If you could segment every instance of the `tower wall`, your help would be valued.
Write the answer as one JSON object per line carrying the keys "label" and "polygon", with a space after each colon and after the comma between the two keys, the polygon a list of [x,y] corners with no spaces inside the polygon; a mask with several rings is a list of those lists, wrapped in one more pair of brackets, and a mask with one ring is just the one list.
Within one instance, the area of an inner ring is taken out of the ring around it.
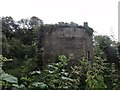
{"label": "tower wall", "polygon": [[54,62],[55,61],[55,57],[58,55],[67,55],[71,54],[73,55],[73,59],[70,62],[72,65],[77,64],[78,60],[82,58],[84,56],[91,58],[92,58],[93,50],[92,35],[87,32],[86,28],[85,28],[81,26],[58,26],[56,27],[52,26],[54,27],[49,30],[47,29],[42,31],[44,31],[44,40],[43,44],[44,50],[44,55],[43,60],[44,58],[44,64],[51,62]]}

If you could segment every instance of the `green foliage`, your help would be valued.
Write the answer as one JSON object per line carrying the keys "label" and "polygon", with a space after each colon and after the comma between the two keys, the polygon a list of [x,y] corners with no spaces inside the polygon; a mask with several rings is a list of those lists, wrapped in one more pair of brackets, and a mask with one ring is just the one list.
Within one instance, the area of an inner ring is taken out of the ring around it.
{"label": "green foliage", "polygon": [[[59,59],[57,63],[53,63],[49,64],[43,72],[35,71],[28,72],[30,73],[25,76],[21,77],[20,82],[21,80],[21,84],[18,84],[18,80],[17,78],[7,74],[4,74],[3,82],[3,85],[7,86],[7,88],[9,87],[13,88],[10,90],[20,90],[18,89],[26,90],[27,88],[30,90],[36,89],[37,90],[56,90],[61,89],[66,90],[70,89],[77,90],[81,90],[85,89],[87,90],[92,89],[97,90],[101,89],[103,90],[107,88],[110,88],[108,85],[108,87],[106,86],[104,73],[106,69],[106,64],[105,62],[106,60],[99,57],[94,57],[94,59],[90,61],[86,58],[84,58],[81,60],[80,61],[80,66],[78,66],[72,67],[72,72],[67,72],[67,71],[66,67],[68,62],[68,58],[63,55],[59,56],[58,55],[58,60]],[[119,78],[116,70],[114,64],[113,64],[110,72],[111,84],[112,85],[111,88],[112,88],[115,90],[119,88],[119,82],[118,78]]]}
{"label": "green foliage", "polygon": [[112,66],[110,70],[110,74],[111,86],[113,89],[114,90],[119,89],[120,87],[120,85],[119,78],[120,80],[118,71],[115,67],[115,65],[116,64],[112,63]]}
{"label": "green foliage", "polygon": [[72,70],[72,76],[78,80],[76,81],[80,84],[79,87],[80,88],[88,90],[91,88],[91,89],[95,89],[95,90],[99,88],[99,89],[101,88],[105,89],[106,87],[105,83],[104,82],[104,78],[103,73],[106,67],[104,64],[106,63],[104,61],[106,60],[103,60],[99,57],[94,57],[94,59],[90,61],[86,58],[84,58],[81,60],[80,61],[80,66],[76,66],[72,68],[73,72]]}
{"label": "green foliage", "polygon": [[1,54],[0,57],[0,63],[5,62],[12,61],[12,59],[7,59],[7,58],[2,56]]}
{"label": "green foliage", "polygon": [[31,86],[35,89],[37,88],[43,90],[47,89],[49,87],[47,85],[42,82],[33,82]]}
{"label": "green foliage", "polygon": [[[94,39],[94,50],[96,55],[99,55],[107,59],[107,62],[111,64],[113,63],[117,64],[115,65],[118,66],[118,62],[117,51],[117,43],[115,41],[111,40],[112,39],[108,36],[104,35],[105,36],[99,35],[97,36],[95,36]],[[102,55],[99,54],[103,53],[102,54]]]}
{"label": "green foliage", "polygon": [[98,44],[101,49],[107,48],[106,47],[111,45],[112,44],[113,44],[112,40],[107,36],[103,36],[99,35],[94,37],[95,43],[97,46]]}
{"label": "green foliage", "polygon": [[13,59],[8,59],[4,57],[1,55],[0,56],[0,72],[1,70],[0,74],[1,78],[0,76],[0,88],[1,86],[3,90],[9,89],[14,90],[20,90],[20,88],[23,90],[28,90],[24,88],[26,87],[23,85],[22,86],[18,84],[18,78],[14,76],[4,72],[2,69],[2,64],[5,62],[11,61]]}
{"label": "green foliage", "polygon": [[8,83],[12,83],[16,84],[18,82],[17,78],[13,76],[6,73],[2,73],[1,76],[2,80],[8,82]]}
{"label": "green foliage", "polygon": [[[89,90],[89,88],[94,88],[95,90],[99,89],[103,89],[107,88],[104,82],[103,71],[105,68],[106,67],[102,65],[104,62],[101,61],[101,59],[102,58],[97,58],[96,56],[95,61],[95,62],[90,63],[88,66],[88,70],[86,74],[87,79],[86,80],[86,89]],[[100,63],[101,62],[102,62],[102,64]]]}
{"label": "green foliage", "polygon": [[[104,71],[104,78],[107,88],[111,89],[112,88],[115,90],[119,88],[118,86],[120,85],[119,82],[120,84],[119,80],[120,80],[119,74],[120,74],[119,66],[120,68],[119,57],[119,43],[117,44],[118,43],[112,40],[111,39],[111,38],[107,36],[103,36],[99,35],[100,36],[96,36],[94,37],[95,43],[95,49],[94,47],[95,53],[96,55],[100,55],[102,58],[106,58],[106,69]],[[118,45],[118,49],[117,47]]]}
{"label": "green foliage", "polygon": [[57,63],[53,63],[48,65],[47,67],[48,68],[44,70],[43,75],[43,80],[48,86],[48,88],[52,89],[50,90],[65,89],[66,90],[67,88],[67,90],[71,88],[73,88],[73,84],[74,80],[69,77],[69,73],[67,72],[65,67],[66,67],[68,60],[64,55],[60,55],[62,56],[58,56],[59,62]]}

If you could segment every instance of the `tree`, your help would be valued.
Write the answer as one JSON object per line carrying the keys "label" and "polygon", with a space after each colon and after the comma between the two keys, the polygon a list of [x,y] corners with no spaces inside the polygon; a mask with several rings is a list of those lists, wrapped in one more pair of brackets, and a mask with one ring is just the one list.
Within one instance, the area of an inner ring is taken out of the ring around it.
{"label": "tree", "polygon": [[16,24],[15,23],[15,22],[12,17],[8,16],[10,17],[2,17],[2,32],[6,37],[7,38],[11,39],[13,36],[14,31],[18,29],[18,25]]}
{"label": "tree", "polygon": [[99,53],[103,52],[104,57],[108,58],[107,59],[107,60],[110,64],[115,63],[117,67],[118,62],[117,53],[117,44],[113,41],[111,40],[109,36],[105,36],[100,35],[96,36],[94,38],[95,49],[97,50],[95,50],[97,54],[99,49]]}
{"label": "tree", "polygon": [[33,27],[41,27],[39,26],[43,25],[43,21],[37,17],[35,16],[34,16],[30,18],[30,25]]}

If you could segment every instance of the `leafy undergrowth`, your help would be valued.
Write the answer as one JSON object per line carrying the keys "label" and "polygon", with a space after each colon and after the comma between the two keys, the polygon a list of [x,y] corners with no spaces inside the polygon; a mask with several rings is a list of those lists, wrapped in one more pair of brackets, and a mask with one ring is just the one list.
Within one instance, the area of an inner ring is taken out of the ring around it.
{"label": "leafy undergrowth", "polygon": [[[82,58],[84,59],[80,60],[80,66],[77,66],[71,67],[71,72],[67,72],[69,71],[66,69],[69,59],[65,56],[63,55],[59,55],[58,58],[58,62],[56,63],[52,63],[47,66],[46,69],[41,72],[42,71],[31,71],[27,76],[23,76],[19,78],[4,72],[2,69],[2,65],[5,61],[9,61],[10,60],[1,56],[0,55],[1,63],[1,68],[0,66],[1,72],[1,78],[0,85],[2,86],[2,90],[88,90],[92,89],[97,90],[101,90],[99,89],[105,90],[108,88],[110,89],[119,90],[120,86],[119,77],[114,67],[115,67],[113,63],[111,70],[110,68],[109,72],[108,70],[105,62],[106,60],[99,57],[94,57],[94,60],[89,60],[86,58]],[[107,85],[108,81],[107,84],[105,81],[107,77],[105,76],[107,76],[111,79],[107,80],[110,82],[109,88]],[[108,72],[112,73],[108,75],[105,75],[105,71]],[[110,80],[112,81],[109,81]]]}

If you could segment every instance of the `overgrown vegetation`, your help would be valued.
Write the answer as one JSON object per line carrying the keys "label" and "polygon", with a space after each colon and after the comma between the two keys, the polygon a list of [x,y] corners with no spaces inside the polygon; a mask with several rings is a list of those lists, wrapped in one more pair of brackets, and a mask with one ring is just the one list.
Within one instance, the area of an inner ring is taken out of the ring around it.
{"label": "overgrown vegetation", "polygon": [[[41,50],[39,46],[40,45],[39,38],[39,31],[42,25],[44,27],[43,21],[36,17],[33,17],[29,19],[22,19],[18,22],[14,21],[12,17],[3,17],[2,20],[2,54],[0,57],[0,74],[1,76],[0,87],[2,87],[2,90],[60,90],[88,90],[92,89],[97,90],[101,89],[114,90],[119,90],[120,86],[120,45],[109,37],[110,36],[101,36],[103,35],[94,36],[94,55],[93,59],[89,60],[85,57],[83,57],[80,61],[78,57],[79,63],[81,65],[71,67],[69,71],[68,69],[68,63],[71,57],[67,57],[63,55],[59,55],[56,61],[58,62],[50,63],[44,68],[43,67],[43,63],[41,55]],[[45,25],[46,29],[48,25]]]}

